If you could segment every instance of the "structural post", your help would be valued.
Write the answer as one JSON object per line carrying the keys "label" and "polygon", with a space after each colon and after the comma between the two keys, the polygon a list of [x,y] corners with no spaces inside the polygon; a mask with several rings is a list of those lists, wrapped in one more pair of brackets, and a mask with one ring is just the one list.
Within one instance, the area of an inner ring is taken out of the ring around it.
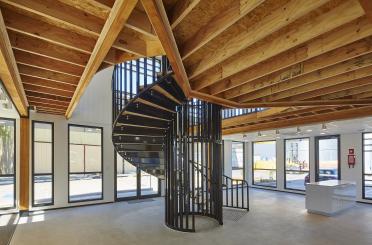
{"label": "structural post", "polygon": [[29,148],[30,140],[30,129],[29,118],[21,118],[20,121],[20,172],[19,176],[20,180],[19,197],[19,207],[20,211],[29,211],[29,183],[30,183],[29,179],[30,157],[30,146]]}

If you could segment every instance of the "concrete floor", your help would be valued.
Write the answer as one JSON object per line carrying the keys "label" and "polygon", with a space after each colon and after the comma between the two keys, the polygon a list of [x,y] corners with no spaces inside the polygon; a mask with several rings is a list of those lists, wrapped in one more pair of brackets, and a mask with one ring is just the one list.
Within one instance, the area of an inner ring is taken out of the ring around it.
{"label": "concrete floor", "polygon": [[261,190],[251,190],[251,211],[241,216],[238,221],[234,221],[230,209],[225,215],[224,226],[218,226],[213,222],[205,219],[201,220],[201,230],[196,233],[183,233],[170,230],[163,225],[163,202],[162,198],[153,199],[156,201],[129,204],[125,202],[76,208],[64,209],[35,214],[27,219],[20,220],[12,241],[11,245],[59,245],[109,244],[157,245],[192,244],[215,245],[248,244],[257,245],[261,244],[280,245],[297,244],[342,245],[363,245],[372,244],[372,205],[361,204],[335,217],[325,217],[307,213],[304,207],[304,196],[300,195]]}

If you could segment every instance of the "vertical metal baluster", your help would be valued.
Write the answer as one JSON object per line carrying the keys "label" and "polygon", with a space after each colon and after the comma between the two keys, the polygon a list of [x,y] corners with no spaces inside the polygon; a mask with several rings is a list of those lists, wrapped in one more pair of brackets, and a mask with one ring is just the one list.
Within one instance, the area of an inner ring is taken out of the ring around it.
{"label": "vertical metal baluster", "polygon": [[148,66],[147,62],[147,58],[145,56],[144,61],[144,86],[146,89],[147,85],[147,64]]}

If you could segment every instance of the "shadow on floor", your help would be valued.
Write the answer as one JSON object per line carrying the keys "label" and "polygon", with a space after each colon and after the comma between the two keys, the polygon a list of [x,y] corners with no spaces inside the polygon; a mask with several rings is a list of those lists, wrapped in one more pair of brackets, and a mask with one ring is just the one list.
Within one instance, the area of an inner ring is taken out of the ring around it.
{"label": "shadow on floor", "polygon": [[19,214],[17,213],[13,214],[6,214],[0,215],[0,245],[8,245],[10,242],[15,230],[19,220]]}

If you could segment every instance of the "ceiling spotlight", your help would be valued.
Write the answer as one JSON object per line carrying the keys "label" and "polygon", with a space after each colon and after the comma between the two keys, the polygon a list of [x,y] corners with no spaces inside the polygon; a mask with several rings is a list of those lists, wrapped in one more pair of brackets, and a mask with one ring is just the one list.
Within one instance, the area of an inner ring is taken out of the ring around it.
{"label": "ceiling spotlight", "polygon": [[328,130],[327,129],[327,127],[325,123],[323,123],[322,126],[321,130],[324,131]]}
{"label": "ceiling spotlight", "polygon": [[305,130],[308,132],[312,132],[314,130],[310,129]]}
{"label": "ceiling spotlight", "polygon": [[243,138],[247,138],[247,135],[245,134],[243,134]]}
{"label": "ceiling spotlight", "polygon": [[322,135],[323,135],[327,134],[324,132],[319,133]]}
{"label": "ceiling spotlight", "polygon": [[300,127],[297,127],[296,134],[301,134],[301,130]]}
{"label": "ceiling spotlight", "polygon": [[259,130],[258,135],[259,138],[260,136],[261,138],[262,134]]}

